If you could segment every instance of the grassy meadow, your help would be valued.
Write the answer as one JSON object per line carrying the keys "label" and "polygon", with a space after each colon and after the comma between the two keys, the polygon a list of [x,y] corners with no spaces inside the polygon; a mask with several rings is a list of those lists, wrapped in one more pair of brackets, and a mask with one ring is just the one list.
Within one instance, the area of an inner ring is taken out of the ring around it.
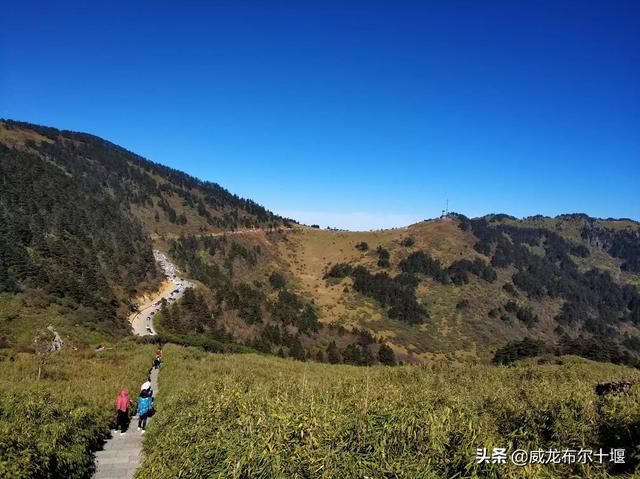
{"label": "grassy meadow", "polygon": [[109,428],[115,423],[115,399],[121,388],[128,387],[133,397],[144,380],[153,356],[153,345],[144,346],[128,341],[100,352],[65,349],[51,354],[49,362],[44,367],[41,379],[37,381],[37,366],[33,354],[0,351],[0,478],[14,479],[41,478],[64,478],[69,479],[86,477],[92,467],[91,451],[109,435]]}
{"label": "grassy meadow", "polygon": [[[595,383],[619,379],[640,379],[638,370],[571,357],[553,358],[547,365],[534,361],[508,368],[491,366],[438,364],[390,368],[381,366],[365,368],[306,363],[255,355],[218,355],[170,345],[165,348],[165,363],[161,373],[156,415],[144,443],[145,460],[136,478],[337,478],[572,477],[606,477],[632,474],[640,458],[640,387],[636,384],[629,393],[599,398],[594,391]],[[538,465],[519,468],[512,465],[476,464],[475,453],[478,447],[504,447],[512,449],[626,448],[627,468],[605,469],[599,465]]]}

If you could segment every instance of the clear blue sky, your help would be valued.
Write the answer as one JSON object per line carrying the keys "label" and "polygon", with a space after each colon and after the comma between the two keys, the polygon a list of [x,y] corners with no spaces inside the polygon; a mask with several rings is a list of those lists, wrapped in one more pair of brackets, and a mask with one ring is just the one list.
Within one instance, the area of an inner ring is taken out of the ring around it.
{"label": "clear blue sky", "polygon": [[0,116],[97,134],[151,159],[216,182],[279,213],[311,223],[359,229],[401,225],[440,214],[448,197],[451,209],[472,216],[501,211],[518,216],[574,212],[640,219],[640,1],[432,1],[353,1],[99,2],[27,1],[13,3],[0,20]]}

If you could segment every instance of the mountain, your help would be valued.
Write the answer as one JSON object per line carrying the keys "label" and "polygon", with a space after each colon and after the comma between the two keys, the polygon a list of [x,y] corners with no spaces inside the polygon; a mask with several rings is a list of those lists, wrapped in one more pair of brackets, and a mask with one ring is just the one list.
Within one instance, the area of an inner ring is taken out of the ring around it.
{"label": "mountain", "polygon": [[239,198],[216,184],[203,182],[181,172],[153,163],[118,146],[94,136],[3,119],[0,123],[0,343],[29,343],[33,327],[57,322],[67,334],[94,341],[106,336],[128,334],[126,318],[130,311],[131,299],[140,294],[156,288],[161,277],[152,257],[152,237],[157,235],[229,230],[241,227],[274,227],[286,222],[252,201]]}
{"label": "mountain", "polygon": [[630,220],[600,220],[581,215],[565,215],[554,218],[536,217],[519,220],[502,214],[471,219],[458,215],[429,220],[404,228],[373,232],[324,231],[305,227],[228,237],[188,236],[165,243],[175,260],[204,286],[200,291],[217,321],[195,321],[193,315],[186,314],[188,321],[167,323],[174,331],[195,329],[214,336],[216,327],[232,332],[236,338],[266,352],[296,351],[298,339],[311,357],[327,360],[330,353],[348,363],[367,364],[377,359],[382,344],[391,347],[397,360],[417,363],[437,359],[508,362],[517,357],[548,352],[576,354],[598,360],[637,364],[640,342],[639,252],[640,224]]}
{"label": "mountain", "polygon": [[598,219],[579,214],[519,219],[502,214],[471,219],[457,213],[398,229],[370,232],[347,232],[306,227],[272,213],[250,200],[242,199],[217,186],[149,161],[95,136],[4,120],[0,124],[0,329],[6,344],[25,344],[34,326],[53,320],[66,335],[85,341],[96,341],[103,335],[123,335],[133,298],[156,288],[161,279],[150,254],[153,246],[165,251],[198,287],[158,316],[157,325],[162,334],[176,342],[202,345],[215,350],[222,343],[241,343],[256,350],[295,358],[363,365],[375,363],[418,363],[436,360],[509,363],[517,358],[545,353],[574,354],[603,361],[640,365],[640,224],[630,219]]}

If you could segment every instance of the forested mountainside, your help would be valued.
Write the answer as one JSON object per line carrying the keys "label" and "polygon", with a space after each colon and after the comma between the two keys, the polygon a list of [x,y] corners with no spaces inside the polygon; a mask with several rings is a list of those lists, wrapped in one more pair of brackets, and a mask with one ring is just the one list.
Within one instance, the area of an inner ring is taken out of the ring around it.
{"label": "forested mountainside", "polygon": [[441,357],[459,361],[478,360],[508,363],[520,357],[546,353],[575,354],[596,360],[640,364],[640,305],[638,256],[640,225],[632,220],[600,220],[581,215],[565,215],[554,218],[536,217],[519,220],[502,214],[472,219],[457,214],[404,228],[375,232],[338,232],[306,228],[223,237],[196,235],[173,239],[165,244],[173,258],[203,286],[189,301],[164,311],[160,323],[170,332],[190,331],[211,339],[233,338],[263,351],[296,357],[364,365],[376,362],[422,362]]}
{"label": "forested mountainside", "polygon": [[30,342],[34,328],[53,322],[67,335],[86,342],[127,332],[126,319],[135,297],[156,287],[161,277],[153,262],[152,246],[165,251],[197,286],[178,303],[164,308],[156,323],[170,339],[217,349],[221,343],[238,343],[260,351],[299,359],[363,365],[401,362],[417,363],[438,359],[508,363],[520,357],[545,353],[576,354],[592,359],[638,365],[640,356],[640,224],[628,219],[594,219],[585,215],[537,216],[520,220],[503,214],[472,219],[456,214],[398,229],[370,232],[326,231],[305,227],[271,213],[251,200],[241,199],[218,186],[146,160],[95,136],[4,120],[0,124],[0,333],[3,343],[24,344]]}
{"label": "forested mountainside", "polygon": [[191,231],[201,232],[281,225],[286,221],[251,200],[238,197],[215,183],[205,182],[180,171],[149,161],[119,146],[89,134],[66,131],[14,121],[2,120],[0,124],[0,140],[8,146],[28,150],[57,165],[73,177],[77,185],[90,192],[105,191],[145,222],[148,230],[173,233]]}
{"label": "forested mountainside", "polygon": [[217,185],[200,181],[181,172],[148,161],[109,142],[88,134],[71,132],[19,122],[2,120],[0,124],[0,342],[11,344],[29,342],[35,327],[59,322],[64,332],[88,339],[128,333],[126,318],[130,311],[131,299],[141,293],[155,288],[161,276],[153,260],[151,235],[160,234],[177,234],[182,231],[205,231],[280,225],[284,221],[252,201],[239,198]]}

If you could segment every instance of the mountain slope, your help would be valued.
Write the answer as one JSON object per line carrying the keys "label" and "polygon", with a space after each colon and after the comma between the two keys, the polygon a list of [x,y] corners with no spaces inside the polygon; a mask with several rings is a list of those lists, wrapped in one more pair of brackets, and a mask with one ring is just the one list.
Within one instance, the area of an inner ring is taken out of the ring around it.
{"label": "mountain slope", "polygon": [[[188,321],[172,323],[173,331],[197,329],[203,334],[221,335],[220,329],[264,351],[291,353],[298,339],[311,357],[326,360],[334,342],[341,360],[364,365],[376,360],[382,343],[391,346],[398,360],[420,362],[440,357],[456,360],[499,360],[539,352],[571,353],[601,360],[637,364],[640,348],[640,297],[636,286],[640,275],[634,267],[640,235],[640,224],[629,220],[599,220],[580,215],[520,220],[500,215],[471,220],[457,214],[443,219],[426,221],[409,227],[377,232],[341,232],[299,227],[287,231],[223,237],[200,235],[169,241],[166,246],[180,265],[202,284],[203,299],[210,311],[204,316],[217,319],[198,322],[188,313]],[[289,321],[278,312],[283,302],[296,303],[298,313],[289,311]],[[302,313],[307,304],[313,310],[316,324],[311,329]],[[283,291],[297,295],[297,301],[285,295]]]}
{"label": "mountain slope", "polygon": [[98,137],[89,134],[65,131],[19,122],[5,120],[0,123],[0,141],[10,146],[30,150],[53,162],[73,175],[75,181],[88,191],[107,191],[134,212],[144,222],[148,230],[179,234],[190,231],[199,232],[280,225],[285,221],[251,200],[240,198],[214,183],[204,182],[174,169],[152,162]]}
{"label": "mountain slope", "polygon": [[77,337],[99,341],[100,335],[127,334],[128,328],[125,320],[133,297],[155,287],[161,276],[153,261],[151,235],[252,227],[281,225],[284,221],[250,200],[241,199],[217,185],[200,181],[185,174],[151,162],[95,136],[11,121],[0,121],[0,307],[0,335],[5,343],[28,343],[34,328],[53,322],[61,326],[63,334],[71,334],[76,326],[84,331],[72,333]]}
{"label": "mountain slope", "polygon": [[1,185],[0,200],[0,333],[9,344],[27,344],[32,329],[53,320],[63,333],[95,342],[103,335],[125,334],[132,298],[157,286],[160,275],[152,261],[151,246],[165,250],[199,287],[159,315],[158,328],[173,339],[215,346],[221,342],[237,342],[264,352],[304,359],[365,365],[400,361],[416,363],[437,359],[509,362],[518,357],[546,352],[576,354],[599,360],[638,364],[640,356],[640,225],[633,220],[594,219],[585,215],[539,216],[519,220],[503,214],[470,219],[458,214],[393,230],[370,232],[326,231],[305,227],[271,213],[251,200],[241,199],[220,187],[146,160],[95,136],[4,120],[0,124]]}

